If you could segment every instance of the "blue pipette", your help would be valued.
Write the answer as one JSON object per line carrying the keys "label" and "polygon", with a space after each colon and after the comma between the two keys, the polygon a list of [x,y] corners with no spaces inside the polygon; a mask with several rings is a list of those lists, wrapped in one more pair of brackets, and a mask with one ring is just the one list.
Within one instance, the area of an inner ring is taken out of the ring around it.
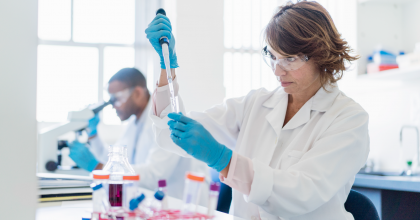
{"label": "blue pipette", "polygon": [[[173,112],[179,112],[178,103],[178,97],[175,97],[173,82],[173,80],[171,72],[169,54],[169,39],[165,36],[164,36],[159,39],[159,42],[162,47],[162,52],[166,69],[168,85],[169,85],[171,103],[171,107]],[[166,13],[164,9],[161,8],[157,10],[156,15],[161,14],[166,16]]]}

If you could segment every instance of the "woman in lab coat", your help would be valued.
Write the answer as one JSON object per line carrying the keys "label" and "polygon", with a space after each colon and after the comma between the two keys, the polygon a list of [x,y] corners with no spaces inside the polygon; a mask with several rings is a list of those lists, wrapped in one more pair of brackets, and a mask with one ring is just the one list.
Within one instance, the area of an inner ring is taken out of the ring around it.
{"label": "woman in lab coat", "polygon": [[[328,220],[345,219],[354,219],[352,215],[345,210],[344,205],[357,173],[364,164],[369,152],[368,115],[362,107],[340,91],[336,83],[340,79],[345,68],[344,62],[355,61],[357,57],[349,55],[350,49],[347,44],[340,36],[328,12],[319,3],[302,1],[295,4],[290,3],[278,9],[268,24],[264,32],[267,45],[263,50],[263,56],[282,86],[272,91],[263,89],[254,90],[244,97],[228,99],[222,104],[213,107],[204,112],[192,112],[181,114],[171,113],[164,70],[159,83],[159,88],[155,91],[152,117],[157,142],[163,148],[184,156],[191,156],[203,161],[220,172],[221,181],[233,188],[233,204],[230,211],[236,216],[248,219]],[[145,31],[152,45],[162,36],[167,36],[172,40],[170,24],[166,17],[158,15]],[[172,47],[171,58],[176,60],[176,55]],[[181,112],[185,112],[181,99],[180,101]],[[177,80],[182,80],[175,78],[174,83],[177,91]]]}

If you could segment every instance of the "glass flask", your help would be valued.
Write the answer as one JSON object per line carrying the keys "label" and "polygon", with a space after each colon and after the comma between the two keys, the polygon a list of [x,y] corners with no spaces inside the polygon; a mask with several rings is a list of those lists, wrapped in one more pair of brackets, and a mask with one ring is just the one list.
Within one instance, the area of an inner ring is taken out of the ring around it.
{"label": "glass flask", "polygon": [[122,208],[123,199],[123,176],[130,174],[134,176],[135,172],[129,163],[127,157],[127,150],[126,146],[120,145],[113,145],[109,147],[109,152],[108,156],[109,158],[103,170],[110,172],[109,183],[109,200],[111,207],[116,208]]}

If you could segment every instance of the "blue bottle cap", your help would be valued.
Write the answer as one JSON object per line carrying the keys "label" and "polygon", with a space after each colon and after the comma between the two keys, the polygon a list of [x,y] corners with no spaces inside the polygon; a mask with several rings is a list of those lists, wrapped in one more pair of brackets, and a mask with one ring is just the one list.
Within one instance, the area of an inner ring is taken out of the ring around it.
{"label": "blue bottle cap", "polygon": [[102,188],[103,187],[102,183],[98,184],[93,183],[90,185],[93,191],[95,191]]}
{"label": "blue bottle cap", "polygon": [[142,193],[140,196],[131,200],[129,205],[129,209],[132,211],[138,207],[141,202],[145,199],[145,195]]}
{"label": "blue bottle cap", "polygon": [[155,198],[160,201],[164,198],[165,195],[164,192],[160,191],[157,191],[154,195]]}

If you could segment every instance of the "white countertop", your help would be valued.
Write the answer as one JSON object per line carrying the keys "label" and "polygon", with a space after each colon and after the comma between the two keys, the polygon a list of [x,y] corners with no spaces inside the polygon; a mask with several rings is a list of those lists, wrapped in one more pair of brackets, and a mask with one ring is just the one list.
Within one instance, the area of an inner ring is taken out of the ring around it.
{"label": "white countertop", "polygon": [[[82,200],[80,201],[73,201],[53,202],[39,203],[36,215],[36,220],[58,220],[56,219],[65,220],[80,220],[83,218],[91,218],[92,204],[90,200]],[[180,209],[182,205],[182,201],[168,196],[168,203],[170,209]],[[243,219],[234,216],[219,212],[217,212],[214,219],[229,220],[241,220]],[[148,197],[153,197],[153,192],[149,190],[142,189],[143,193]],[[199,206],[198,211],[203,214],[207,213],[207,208]],[[90,190],[90,188],[87,189]]]}

